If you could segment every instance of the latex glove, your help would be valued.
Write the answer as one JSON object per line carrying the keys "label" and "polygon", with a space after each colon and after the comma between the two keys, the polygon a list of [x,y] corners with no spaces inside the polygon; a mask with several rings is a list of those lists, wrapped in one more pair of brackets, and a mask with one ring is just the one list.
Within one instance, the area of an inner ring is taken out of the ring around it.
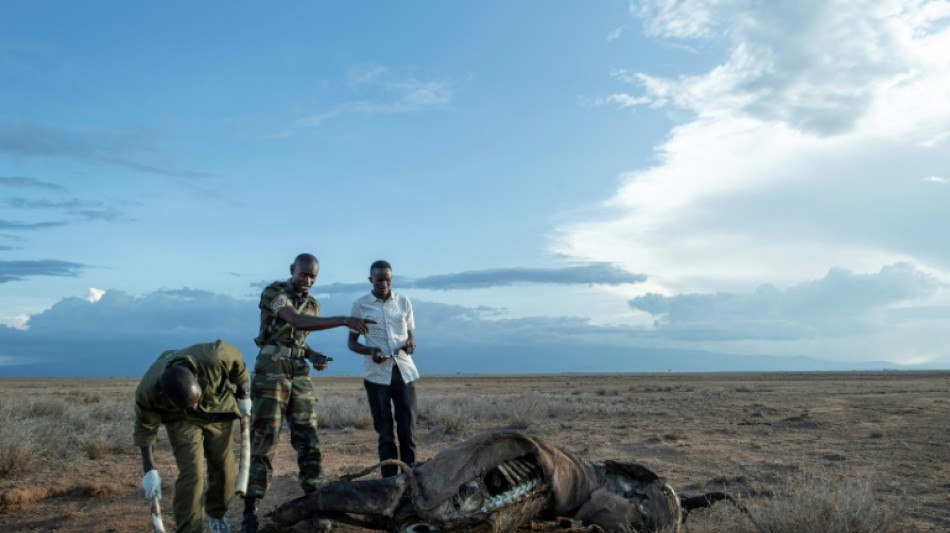
{"label": "latex glove", "polygon": [[154,496],[161,500],[161,477],[156,469],[152,469],[145,474],[142,479],[142,487],[144,491],[146,499],[150,499]]}
{"label": "latex glove", "polygon": [[250,416],[251,412],[252,402],[248,396],[247,398],[238,398],[237,403],[239,411],[241,417],[245,417]]}

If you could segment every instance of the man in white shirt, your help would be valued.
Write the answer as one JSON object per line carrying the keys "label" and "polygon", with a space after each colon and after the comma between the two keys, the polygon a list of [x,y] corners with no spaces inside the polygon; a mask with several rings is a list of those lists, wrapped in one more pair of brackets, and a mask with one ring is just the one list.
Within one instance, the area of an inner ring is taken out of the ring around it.
{"label": "man in white shirt", "polygon": [[[351,315],[374,322],[364,336],[363,344],[359,342],[360,333],[350,331],[348,343],[349,349],[364,356],[362,373],[375,429],[378,435],[378,450],[380,461],[397,458],[411,467],[415,462],[415,445],[413,436],[416,414],[416,397],[413,383],[420,377],[411,356],[415,349],[413,312],[410,300],[405,296],[391,292],[392,268],[388,262],[380,260],[371,264],[369,280],[372,284],[372,292],[354,302]],[[382,477],[395,476],[399,470],[394,466],[383,466]]]}

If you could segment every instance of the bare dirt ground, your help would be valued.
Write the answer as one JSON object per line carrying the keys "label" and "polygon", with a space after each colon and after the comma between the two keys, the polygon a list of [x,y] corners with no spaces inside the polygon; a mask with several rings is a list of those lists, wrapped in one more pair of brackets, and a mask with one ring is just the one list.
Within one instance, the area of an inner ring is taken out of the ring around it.
{"label": "bare dirt ground", "polygon": [[[827,480],[867,479],[881,503],[899,505],[901,531],[950,531],[950,372],[869,372],[863,373],[628,374],[624,375],[485,376],[424,377],[418,384],[420,415],[417,437],[419,459],[429,458],[450,445],[486,430],[519,428],[591,460],[615,459],[642,463],[668,479],[681,495],[724,489],[750,500],[772,496],[798,474],[816,474]],[[66,460],[43,458],[28,469],[0,474],[0,531],[117,532],[150,531],[149,508],[139,489],[141,474],[138,452],[128,441],[109,453]],[[314,378],[326,427],[321,431],[326,480],[375,464],[375,441],[359,378]],[[0,405],[9,406],[42,395],[98,401],[117,400],[115,409],[130,409],[136,380],[0,380]],[[286,433],[281,441],[272,488],[262,503],[262,514],[301,494],[295,478],[295,459]],[[171,503],[176,469],[163,431],[157,449],[163,486],[166,527],[172,532]],[[687,530],[698,533],[722,530],[710,511],[691,514]],[[235,498],[227,515],[237,532],[243,502]],[[354,532],[362,530],[343,526],[337,531]],[[60,439],[46,430],[41,438]],[[40,438],[27,432],[22,439]]]}

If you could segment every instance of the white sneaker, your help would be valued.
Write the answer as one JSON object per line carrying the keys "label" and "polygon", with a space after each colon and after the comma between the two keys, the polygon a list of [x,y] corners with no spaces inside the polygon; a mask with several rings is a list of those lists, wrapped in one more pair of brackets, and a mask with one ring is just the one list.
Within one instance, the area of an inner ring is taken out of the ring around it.
{"label": "white sneaker", "polygon": [[224,518],[215,518],[207,514],[206,513],[206,518],[208,522],[209,530],[210,528],[211,533],[231,533],[231,529],[228,521]]}

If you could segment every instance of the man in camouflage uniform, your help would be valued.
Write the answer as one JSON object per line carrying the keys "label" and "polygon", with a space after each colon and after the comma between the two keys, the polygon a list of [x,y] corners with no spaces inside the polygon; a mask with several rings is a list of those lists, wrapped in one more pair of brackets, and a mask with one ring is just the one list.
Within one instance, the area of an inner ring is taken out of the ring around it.
{"label": "man in camouflage uniform", "polygon": [[319,317],[320,304],[308,293],[319,272],[319,261],[311,254],[300,254],[290,267],[291,279],[284,281],[276,281],[265,288],[260,299],[261,321],[260,332],[255,342],[261,348],[255,364],[251,390],[253,402],[251,429],[251,463],[242,529],[243,533],[254,533],[259,529],[256,514],[257,503],[265,494],[273,471],[272,462],[276,449],[282,417],[288,421],[291,437],[291,443],[297,454],[300,485],[306,494],[316,488],[321,472],[321,451],[317,432],[316,403],[307,360],[319,371],[327,368],[327,358],[307,345],[306,338],[310,331],[346,326],[365,335],[371,322],[351,316]]}
{"label": "man in camouflage uniform", "polygon": [[[154,463],[152,451],[160,425],[165,424],[179,472],[175,485],[173,505],[177,533],[202,533],[204,510],[212,533],[230,533],[230,527],[224,516],[234,490],[236,471],[232,449],[233,422],[240,416],[247,416],[252,408],[248,395],[249,377],[242,355],[238,349],[223,340],[212,343],[199,344],[179,350],[165,351],[147,370],[135,392],[135,423],[133,441],[140,448],[145,475],[142,482],[146,498],[161,497],[161,479]],[[208,480],[205,492],[205,468]]]}

